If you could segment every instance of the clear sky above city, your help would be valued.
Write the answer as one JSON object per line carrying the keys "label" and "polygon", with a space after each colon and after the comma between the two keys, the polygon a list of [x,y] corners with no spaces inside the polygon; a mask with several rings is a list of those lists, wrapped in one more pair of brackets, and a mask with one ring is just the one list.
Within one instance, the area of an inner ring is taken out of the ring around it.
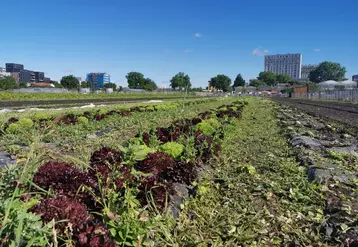
{"label": "clear sky above city", "polygon": [[325,60],[339,62],[347,68],[347,77],[358,73],[358,0],[302,0],[298,1],[276,0],[267,1],[263,0],[241,1],[235,0],[212,1],[184,0],[179,1],[147,0],[63,0],[59,1],[37,0],[18,0],[7,4],[2,4],[0,18],[1,27],[0,50],[0,68],[7,62],[23,63],[27,69],[44,71],[47,77],[58,80],[63,76],[70,74],[83,77],[89,72],[108,72],[111,76],[111,80],[119,85],[126,86],[125,74],[131,71],[137,71],[154,80],[159,86],[168,85],[172,76],[181,71],[189,74],[193,85],[205,87],[210,78],[218,74],[225,74],[234,79],[239,72],[246,79],[254,78],[264,69],[263,54],[303,53],[303,64],[318,63]]}

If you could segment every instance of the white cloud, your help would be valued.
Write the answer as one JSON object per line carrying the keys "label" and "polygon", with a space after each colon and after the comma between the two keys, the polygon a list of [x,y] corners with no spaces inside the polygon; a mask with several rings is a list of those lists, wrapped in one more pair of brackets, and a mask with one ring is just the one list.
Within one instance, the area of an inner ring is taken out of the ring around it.
{"label": "white cloud", "polygon": [[200,33],[196,33],[193,35],[197,38],[200,38],[202,35]]}
{"label": "white cloud", "polygon": [[252,53],[255,57],[256,56],[263,56],[269,52],[268,50],[262,50],[261,47],[258,47],[256,48],[252,51]]}
{"label": "white cloud", "polygon": [[188,49],[185,49],[184,52],[185,53],[189,53],[192,52]]}
{"label": "white cloud", "polygon": [[321,50],[319,48],[315,48],[314,51],[316,52],[320,52]]}

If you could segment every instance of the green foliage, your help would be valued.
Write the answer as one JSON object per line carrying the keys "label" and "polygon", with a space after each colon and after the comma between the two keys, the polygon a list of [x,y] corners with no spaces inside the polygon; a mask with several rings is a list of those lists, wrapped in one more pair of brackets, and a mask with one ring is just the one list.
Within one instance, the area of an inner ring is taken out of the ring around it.
{"label": "green foliage", "polygon": [[145,145],[131,145],[129,146],[130,160],[139,161],[146,159],[148,154],[154,152],[155,152],[155,150]]}
{"label": "green foliage", "polygon": [[34,124],[32,120],[28,118],[22,118],[20,119],[19,119],[18,123],[21,128],[26,129],[31,129],[29,128],[33,127]]}
{"label": "green foliage", "polygon": [[217,118],[212,118],[214,117],[210,118],[207,120],[205,121],[207,122],[213,127],[216,129],[220,127],[220,124]]}
{"label": "green foliage", "polygon": [[233,87],[238,87],[245,86],[245,84],[246,84],[244,79],[243,78],[241,74],[238,74],[234,81],[234,83]]}
{"label": "green foliage", "polygon": [[182,90],[180,89],[188,88],[188,90],[191,86],[190,77],[186,74],[182,72],[180,72],[174,76],[170,81],[171,82],[171,86],[173,89],[177,89]]}
{"label": "green foliage", "polygon": [[110,191],[107,196],[103,197],[109,200],[104,204],[108,206],[104,210],[105,215],[104,219],[115,242],[120,246],[143,246],[144,241],[145,242],[152,227],[152,221],[149,217],[148,213],[140,208],[140,203],[136,197],[137,189],[126,188],[124,197],[114,191]]}
{"label": "green foliage", "polygon": [[0,226],[0,246],[48,246],[51,233],[50,229],[51,225],[42,226],[41,216],[32,214],[32,213],[27,211],[38,202],[36,199],[31,199],[26,202],[24,202],[17,198],[9,198],[5,200],[0,200],[0,216],[2,219]]}
{"label": "green foliage", "polygon": [[19,88],[27,88],[28,87],[27,84],[28,83],[22,82],[19,83]]}
{"label": "green foliage", "polygon": [[80,83],[82,89],[83,88],[90,88],[91,86],[89,82],[83,81]]}
{"label": "green foliage", "polygon": [[310,92],[314,92],[319,91],[319,88],[316,83],[310,82],[306,83],[303,85],[308,86],[309,93]]}
{"label": "green foliage", "polygon": [[175,159],[178,159],[183,152],[184,150],[184,145],[180,144],[176,142],[167,142],[159,147],[159,150],[166,153],[171,156]]}
{"label": "green foliage", "polygon": [[45,112],[37,112],[31,117],[35,120],[48,119],[49,117],[49,115]]}
{"label": "green foliage", "polygon": [[271,72],[260,72],[259,77],[258,75],[257,79],[263,82],[267,85],[269,86],[273,86],[277,85],[277,79],[275,74]]}
{"label": "green foliage", "polygon": [[155,82],[149,78],[146,78],[144,81],[143,89],[150,91],[156,90],[157,88],[157,86]]}
{"label": "green foliage", "polygon": [[0,89],[3,90],[11,90],[17,88],[16,80],[10,76],[6,76],[2,78],[0,78]]}
{"label": "green foliage", "polygon": [[142,87],[144,84],[144,75],[142,73],[136,72],[129,72],[126,76],[127,81],[128,83],[128,87],[132,89],[142,89]]}
{"label": "green foliage", "polygon": [[105,83],[103,84],[103,88],[112,88],[114,92],[117,88],[117,85],[114,83],[108,82],[110,83]]}
{"label": "green foliage", "polygon": [[345,78],[346,68],[337,63],[325,61],[325,62],[320,63],[318,67],[315,70],[311,71],[309,77],[310,81],[317,83],[329,80],[341,81]]}
{"label": "green foliage", "polygon": [[201,131],[206,135],[210,136],[215,132],[215,128],[208,122],[207,121],[203,121],[201,122],[195,126],[195,130],[200,131]]}
{"label": "green foliage", "polygon": [[19,133],[21,129],[20,125],[16,123],[11,123],[13,124],[9,124],[6,130],[8,133],[13,134]]}
{"label": "green foliage", "polygon": [[276,75],[277,84],[278,83],[288,83],[292,82],[292,78],[289,76],[285,74],[280,74]]}
{"label": "green foliage", "polygon": [[252,80],[251,79],[250,86],[256,87],[257,88],[262,87],[266,85],[264,82],[256,79]]}
{"label": "green foliage", "polygon": [[231,80],[228,76],[221,74],[219,75],[217,75],[217,76],[210,79],[209,84],[210,86],[215,88],[219,90],[224,90],[222,91],[227,92],[231,84]]}
{"label": "green foliage", "polygon": [[142,73],[136,72],[129,72],[126,76],[128,84],[128,87],[132,89],[142,89],[150,91],[157,89],[157,86],[154,81],[149,78],[144,78],[144,76]]}
{"label": "green foliage", "polygon": [[79,88],[80,84],[79,80],[74,76],[73,75],[70,75],[62,77],[61,81],[60,82],[63,87],[69,89],[75,89]]}
{"label": "green foliage", "polygon": [[88,124],[89,121],[88,118],[81,116],[82,117],[78,117],[77,120],[79,124],[84,124],[82,125]]}
{"label": "green foliage", "polygon": [[[0,98],[3,100],[14,100],[18,101],[33,100],[39,101],[44,100],[56,100],[65,99],[69,100],[78,99],[103,99],[112,98],[116,99],[125,98],[131,98],[136,99],[145,97],[146,98],[152,98],[154,99],[163,97],[163,94],[151,94],[137,93],[115,94],[75,94],[53,93],[22,93],[6,92],[2,91],[4,92],[0,92]],[[170,97],[177,98],[181,98],[184,96],[179,93],[175,94],[170,94]],[[189,97],[193,97],[191,94]]]}

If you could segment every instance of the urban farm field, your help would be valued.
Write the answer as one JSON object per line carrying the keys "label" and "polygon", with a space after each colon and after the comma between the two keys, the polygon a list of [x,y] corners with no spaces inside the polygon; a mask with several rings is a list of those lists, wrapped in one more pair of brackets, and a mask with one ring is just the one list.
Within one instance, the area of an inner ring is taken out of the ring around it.
{"label": "urban farm field", "polygon": [[[340,129],[347,130],[346,137],[340,137],[345,143],[356,135],[354,131],[334,123],[324,124],[320,131],[307,129],[320,117],[312,117],[303,112],[295,113],[293,109],[267,99],[243,97],[229,97],[141,104],[113,105],[102,108],[39,112],[9,113],[1,115],[1,155],[7,159],[8,165],[0,165],[0,246],[355,246],[358,236],[354,235],[357,227],[354,182],[350,183],[336,180],[312,179],[308,173],[312,168],[303,162],[305,152],[309,152],[311,157],[319,157],[338,166],[343,172],[343,167],[354,167],[355,156],[340,155],[337,150],[311,149],[302,144],[292,144],[291,139],[299,136],[304,140],[332,135]],[[326,205],[339,205],[335,195],[339,192],[348,208],[341,207],[329,210]]]}
{"label": "urban farm field", "polygon": [[[24,93],[4,92],[0,92],[0,101],[14,101],[37,100],[39,101],[44,100],[65,100],[88,99],[101,99],[124,98],[163,98],[167,97],[174,98],[183,97],[185,93],[167,93],[169,94],[161,93],[156,94],[152,93],[143,94],[133,93],[120,93],[104,94],[106,93],[98,94],[91,94],[69,93]],[[193,94],[189,94],[189,97],[193,96]]]}

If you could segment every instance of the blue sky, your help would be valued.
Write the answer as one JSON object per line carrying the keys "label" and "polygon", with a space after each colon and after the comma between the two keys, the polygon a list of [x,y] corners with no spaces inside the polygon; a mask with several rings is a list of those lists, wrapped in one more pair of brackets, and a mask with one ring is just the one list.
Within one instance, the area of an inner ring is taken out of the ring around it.
{"label": "blue sky", "polygon": [[218,74],[225,74],[234,79],[239,72],[246,79],[254,78],[263,68],[263,54],[302,53],[304,64],[321,62],[325,60],[339,62],[347,68],[347,77],[358,73],[358,0],[302,0],[298,1],[276,0],[256,0],[246,1],[232,0],[213,1],[183,0],[179,1],[163,0],[79,0],[43,1],[16,0],[1,10],[0,67],[7,62],[23,63],[27,69],[44,71],[48,77],[58,80],[63,76],[70,74],[83,77],[89,72],[105,72],[110,73],[112,81],[120,85],[126,85],[125,74],[131,71],[138,71],[151,78],[160,86],[168,84],[172,76],[181,71],[190,75],[193,86],[206,86],[209,79]]}

